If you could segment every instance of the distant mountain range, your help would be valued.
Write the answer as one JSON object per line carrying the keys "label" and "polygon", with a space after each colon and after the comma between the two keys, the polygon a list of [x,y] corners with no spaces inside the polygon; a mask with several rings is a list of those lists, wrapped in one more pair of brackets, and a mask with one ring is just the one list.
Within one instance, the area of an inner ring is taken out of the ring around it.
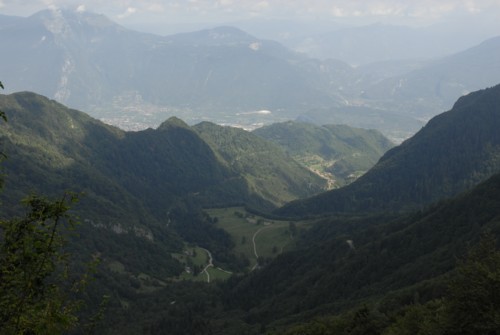
{"label": "distant mountain range", "polygon": [[[329,32],[317,33],[283,39],[284,43],[295,50],[301,51],[313,57],[324,59],[338,59],[356,66],[361,66],[373,63],[409,59],[417,60],[439,58],[456,53],[495,35],[500,33],[499,27],[494,27],[492,22],[470,22],[464,21],[424,27],[415,27],[377,23],[352,27],[333,26]],[[473,29],[466,28],[466,24],[475,24]]]}
{"label": "distant mountain range", "polygon": [[311,66],[306,58],[285,48],[276,42],[260,40],[234,28],[222,27],[197,32],[164,37],[130,31],[110,21],[105,16],[84,12],[58,11],[46,10],[25,18],[2,17],[0,39],[4,48],[1,67],[3,79],[9,91],[30,90],[53,98],[72,107],[89,111],[117,106],[125,109],[135,103],[189,110],[201,108],[208,109],[214,113],[218,110],[237,112],[257,111],[264,109],[299,109],[334,104],[336,100],[322,89],[315,86],[316,77],[320,76],[320,68]]}
{"label": "distant mountain range", "polygon": [[[87,111],[93,116],[125,129],[137,130],[157,126],[170,116],[178,116],[192,125],[206,120],[221,124],[240,125],[253,129],[264,124],[300,118],[322,125],[343,123],[358,127],[378,129],[398,142],[416,132],[426,120],[446,109],[462,94],[498,83],[500,50],[494,39],[461,53],[437,60],[393,60],[354,68],[346,63],[335,59],[317,60],[290,50],[279,43],[254,37],[238,29],[228,26],[168,36],[158,36],[125,29],[101,15],[63,10],[46,10],[25,18],[0,15],[0,42],[3,47],[0,69],[7,93],[19,91],[34,91],[72,107]],[[388,27],[376,26],[381,32]]]}
{"label": "distant mountain range", "polygon": [[459,99],[451,110],[435,117],[419,132],[399,146],[388,151],[371,170],[353,183],[339,190],[333,190],[308,199],[291,203],[278,211],[285,215],[314,215],[344,212],[396,211],[411,208],[419,208],[444,198],[451,197],[479,183],[500,170],[500,136],[498,130],[500,126],[500,85],[472,93]]}
{"label": "distant mountain range", "polygon": [[500,37],[496,37],[487,40],[477,46],[444,58],[429,62],[420,68],[401,75],[385,79],[378,83],[366,88],[363,94],[365,98],[390,102],[396,105],[402,106],[413,103],[416,109],[408,110],[407,113],[431,116],[438,112],[451,107],[459,97],[482,88],[494,86],[500,82]]}

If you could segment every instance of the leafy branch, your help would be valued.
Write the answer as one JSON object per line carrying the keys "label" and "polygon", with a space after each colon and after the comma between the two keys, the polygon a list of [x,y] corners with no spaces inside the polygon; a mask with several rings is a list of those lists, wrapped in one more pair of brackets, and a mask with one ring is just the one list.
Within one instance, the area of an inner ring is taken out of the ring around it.
{"label": "leafy branch", "polygon": [[66,232],[70,231],[76,224],[67,213],[71,204],[78,200],[74,194],[65,194],[61,199],[53,201],[37,196],[31,196],[23,201],[28,208],[24,218],[16,218],[0,222],[0,333],[5,334],[59,334],[74,327],[79,323],[76,314],[80,307],[82,301],[71,298],[88,282],[86,273],[70,287],[66,285],[70,279],[68,274],[69,256],[61,250],[67,244]]}

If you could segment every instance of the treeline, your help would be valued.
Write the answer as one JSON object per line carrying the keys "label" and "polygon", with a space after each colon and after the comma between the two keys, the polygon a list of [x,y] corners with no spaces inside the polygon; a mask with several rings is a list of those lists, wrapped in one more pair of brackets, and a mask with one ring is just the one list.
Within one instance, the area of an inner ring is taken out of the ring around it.
{"label": "treeline", "polygon": [[463,335],[490,334],[500,334],[500,292],[498,288],[500,284],[500,253],[496,248],[496,241],[491,235],[487,235],[475,247],[470,250],[466,259],[461,262],[447,281],[446,290],[442,297],[422,303],[418,302],[419,296],[415,295],[412,302],[399,308],[385,311],[378,305],[365,305],[337,316],[319,318],[304,324],[294,326],[285,331],[277,333],[284,335],[344,335],[356,334],[389,335],[432,335],[459,334]]}

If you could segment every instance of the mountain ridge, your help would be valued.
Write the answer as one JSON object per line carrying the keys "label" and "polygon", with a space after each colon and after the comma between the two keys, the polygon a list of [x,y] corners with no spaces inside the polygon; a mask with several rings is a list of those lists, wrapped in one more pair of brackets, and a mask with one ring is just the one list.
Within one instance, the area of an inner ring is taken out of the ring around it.
{"label": "mountain ridge", "polygon": [[290,204],[277,211],[283,214],[301,213],[310,215],[316,213],[364,211],[401,210],[407,207],[425,206],[443,197],[450,197],[480,182],[500,169],[500,138],[498,132],[499,123],[500,85],[472,93],[458,101],[454,108],[433,118],[426,126],[411,138],[387,152],[373,168],[355,182],[341,189],[330,191],[312,198]]}
{"label": "mountain ridge", "polygon": [[[500,35],[486,40],[477,45],[455,54],[432,61],[418,69],[414,70],[402,75],[386,79],[374,86],[366,88],[365,94],[368,98],[385,99],[393,99],[399,103],[406,101],[414,101],[417,105],[419,100],[423,101],[420,107],[421,111],[428,115],[437,109],[449,109],[455,101],[463,95],[480,89],[498,84],[498,78],[500,74]],[[427,109],[427,113],[422,110]]]}
{"label": "mountain ridge", "polygon": [[[153,110],[157,113],[163,113],[159,105],[180,111],[196,109],[234,111],[258,110],[268,108],[291,108],[296,105],[319,105],[336,100],[313,85],[302,80],[307,70],[300,64],[305,58],[273,41],[260,40],[234,28],[222,27],[178,35],[160,36],[132,31],[122,27],[99,14],[47,10],[25,18],[9,19],[17,25],[7,25],[0,33],[0,39],[6,47],[4,64],[10,64],[5,70],[4,81],[9,82],[7,92],[30,90],[53,98],[72,107],[97,113],[116,108],[125,99],[134,99],[142,105],[156,106]],[[23,73],[30,77],[18,76]],[[26,72],[26,64],[31,64]]]}

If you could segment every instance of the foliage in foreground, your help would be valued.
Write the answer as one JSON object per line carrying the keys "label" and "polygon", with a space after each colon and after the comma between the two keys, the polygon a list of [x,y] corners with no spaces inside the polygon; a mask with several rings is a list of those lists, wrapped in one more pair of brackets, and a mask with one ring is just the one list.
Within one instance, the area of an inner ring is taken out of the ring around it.
{"label": "foliage in foreground", "polygon": [[24,200],[27,210],[24,217],[0,221],[0,334],[60,334],[77,326],[79,321],[76,313],[81,305],[81,300],[74,298],[85,286],[88,280],[88,273],[78,278],[72,278],[69,267],[69,254],[63,251],[66,241],[66,234],[72,230],[76,223],[67,215],[70,204],[76,202],[76,196],[67,193],[61,199],[53,201],[37,196],[31,196]]}

